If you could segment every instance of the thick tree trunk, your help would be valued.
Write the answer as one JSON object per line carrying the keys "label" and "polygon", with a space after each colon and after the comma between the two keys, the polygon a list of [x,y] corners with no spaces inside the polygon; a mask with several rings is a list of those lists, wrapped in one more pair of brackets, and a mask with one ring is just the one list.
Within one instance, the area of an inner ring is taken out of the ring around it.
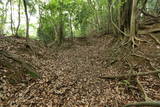
{"label": "thick tree trunk", "polygon": [[131,37],[135,37],[136,33],[136,17],[137,13],[136,15],[137,11],[136,7],[137,3],[137,0],[132,0],[132,10],[131,15],[130,28],[130,35]]}
{"label": "thick tree trunk", "polygon": [[121,14],[120,19],[121,17],[121,22],[120,27],[121,25],[120,29],[127,34],[130,32],[130,26],[131,16],[131,12],[132,8],[131,10],[132,2],[132,0],[127,0],[126,4],[125,2],[121,9],[121,13],[120,11]]}

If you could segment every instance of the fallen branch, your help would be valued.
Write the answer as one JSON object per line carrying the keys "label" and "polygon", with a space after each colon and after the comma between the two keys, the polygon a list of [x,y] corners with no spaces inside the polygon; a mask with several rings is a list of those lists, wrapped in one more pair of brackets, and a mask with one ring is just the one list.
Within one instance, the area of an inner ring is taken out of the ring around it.
{"label": "fallen branch", "polygon": [[134,106],[139,107],[146,106],[159,107],[160,107],[160,102],[158,100],[157,102],[151,101],[153,102],[139,102],[135,103],[127,104],[121,107],[129,107]]}
{"label": "fallen branch", "polygon": [[11,53],[1,50],[0,49],[0,54],[4,55],[4,56],[17,62],[22,65],[22,67],[26,69],[26,72],[24,72],[32,76],[33,77],[37,78],[38,77],[39,79],[40,75],[39,77],[38,73],[34,72],[33,68],[34,70],[34,68],[31,64],[27,63],[22,59],[17,56],[18,55],[12,54]]}
{"label": "fallen branch", "polygon": [[108,79],[122,79],[130,77],[143,76],[147,75],[160,73],[160,70],[154,70],[156,71],[144,72],[137,73],[129,74],[119,75],[113,76],[109,76],[99,77],[99,78],[107,80]]}

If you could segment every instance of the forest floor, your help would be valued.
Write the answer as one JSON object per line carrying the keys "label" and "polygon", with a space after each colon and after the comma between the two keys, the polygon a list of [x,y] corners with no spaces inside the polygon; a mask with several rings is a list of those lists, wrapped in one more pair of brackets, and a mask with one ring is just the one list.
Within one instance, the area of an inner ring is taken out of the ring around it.
{"label": "forest floor", "polygon": [[[25,70],[20,65],[19,63],[0,54],[0,106],[3,107],[120,107],[125,104],[132,102],[137,102],[145,100],[143,94],[137,85],[136,80],[131,81],[130,77],[122,79],[110,79],[106,80],[99,78],[102,76],[111,76],[129,73],[134,72],[141,72],[154,71],[155,68],[160,69],[160,45],[156,43],[154,39],[149,36],[148,35],[139,37],[148,42],[137,42],[138,46],[134,48],[134,54],[130,45],[121,45],[121,41],[116,37],[107,35],[100,37],[78,38],[73,40],[73,42],[66,42],[59,47],[47,48],[40,42],[35,40],[31,40],[30,43],[33,49],[26,49],[25,44],[25,38],[5,37],[0,37],[0,49],[11,53],[18,56],[19,59],[24,59],[26,62],[31,64],[35,68],[34,70],[40,74],[41,78],[37,79],[34,79],[27,75],[28,74],[20,73]],[[156,101],[160,100],[160,77],[156,74],[152,75],[141,76],[138,78],[144,89],[149,98]]]}

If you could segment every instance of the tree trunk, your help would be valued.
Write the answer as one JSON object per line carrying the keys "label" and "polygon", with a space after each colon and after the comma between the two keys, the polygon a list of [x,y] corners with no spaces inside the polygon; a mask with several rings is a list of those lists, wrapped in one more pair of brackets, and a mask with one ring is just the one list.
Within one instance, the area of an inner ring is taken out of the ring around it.
{"label": "tree trunk", "polygon": [[136,7],[137,3],[137,0],[132,0],[132,11],[131,16],[130,29],[130,34],[131,38],[134,38],[136,34],[136,17],[137,13],[136,15],[137,11]]}
{"label": "tree trunk", "polygon": [[72,21],[71,16],[72,18],[72,13],[70,11],[69,16],[69,20],[70,28],[71,38],[73,38],[73,32],[72,25]]}
{"label": "tree trunk", "polygon": [[28,45],[29,37],[29,21],[28,16],[27,7],[26,0],[23,0],[24,8],[26,19],[26,41]]}
{"label": "tree trunk", "polygon": [[16,29],[16,33],[15,36],[18,37],[18,32],[20,25],[21,20],[20,15],[20,5],[21,7],[20,3],[21,5],[21,0],[19,0],[18,9],[18,24]]}
{"label": "tree trunk", "polygon": [[130,29],[131,14],[131,12],[132,0],[127,0],[123,5],[120,11],[122,12],[120,12],[121,14],[120,19],[121,17],[121,22],[120,27],[121,25],[120,29],[127,34],[129,33]]}
{"label": "tree trunk", "polygon": [[[110,24],[111,20],[111,16],[110,18],[111,13],[112,12],[108,11],[108,23],[107,21],[108,25],[108,33],[113,33],[113,26]],[[112,6],[112,0],[108,0],[108,5],[107,6],[109,11],[111,7],[112,9],[111,4]]]}
{"label": "tree trunk", "polygon": [[10,10],[11,14],[10,12],[10,17],[11,25],[10,23],[11,27],[11,31],[12,35],[14,34],[13,27],[13,16],[12,11],[13,13],[12,4],[12,0],[10,0]]}
{"label": "tree trunk", "polygon": [[3,8],[2,15],[3,15],[1,19],[2,19],[0,23],[1,27],[0,25],[0,35],[3,35],[4,33],[4,28],[6,23],[7,15],[7,8],[10,1],[8,0],[4,6],[3,4]]}
{"label": "tree trunk", "polygon": [[64,39],[64,27],[63,16],[62,9],[63,5],[63,1],[59,1],[60,5],[59,13],[59,17],[58,30],[58,40],[57,38],[58,45],[61,45]]}
{"label": "tree trunk", "polygon": [[63,41],[64,37],[64,26],[62,18],[61,19],[59,25],[59,35],[58,33],[59,37],[58,44],[61,45]]}

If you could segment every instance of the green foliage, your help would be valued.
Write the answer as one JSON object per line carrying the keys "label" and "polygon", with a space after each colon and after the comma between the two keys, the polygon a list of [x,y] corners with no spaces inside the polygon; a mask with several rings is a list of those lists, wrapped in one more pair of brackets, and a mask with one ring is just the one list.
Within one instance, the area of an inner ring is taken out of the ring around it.
{"label": "green foliage", "polygon": [[[37,34],[40,40],[42,40],[47,43],[56,40],[56,39],[60,32],[60,25],[62,28],[64,38],[65,37],[71,37],[75,36],[76,37],[81,35],[84,36],[93,31],[100,32],[104,32],[109,31],[113,32],[114,28],[111,23],[110,16],[110,7],[112,3],[114,3],[112,7],[113,20],[117,25],[119,24],[118,19],[120,14],[120,10],[124,4],[128,1],[126,0],[46,0],[48,1],[42,0],[25,0],[28,7],[28,9],[29,17],[35,15],[36,17],[39,15],[38,19],[39,21],[39,28],[33,28],[38,30]],[[7,4],[7,0],[5,1],[0,0],[0,7],[1,5],[0,12],[0,25],[1,33],[5,28],[5,19],[10,20],[10,15],[7,14],[7,17],[5,17],[8,10],[8,13],[10,9],[9,9]],[[154,9],[157,9],[157,13],[159,12],[159,8],[157,4],[157,0],[148,0],[146,7],[149,13],[153,13]],[[13,9],[14,13],[17,11],[18,1],[20,0],[12,0],[12,4],[15,9]],[[21,3],[21,16],[25,15],[24,11],[22,11],[24,7],[23,7]],[[139,8],[143,6],[142,1],[140,1],[138,6]],[[20,35],[24,33],[21,29],[20,32],[19,30]],[[14,24],[17,23],[15,22],[17,21],[13,20]]]}
{"label": "green foliage", "polygon": [[[90,32],[92,31],[90,30],[100,29],[104,28],[105,31],[107,17],[108,13],[109,13],[107,8],[105,7],[108,5],[108,1],[104,0],[57,0],[49,0],[49,2],[48,2],[41,0],[26,0],[26,5],[27,3],[29,15],[33,15],[39,13],[39,26],[37,30],[38,31],[37,34],[40,40],[42,40],[47,43],[48,42],[54,41],[59,34],[58,35],[59,31],[60,21],[63,26],[63,30],[65,38],[66,37],[70,37],[83,35],[83,36]],[[14,4],[18,5],[18,0],[14,0],[13,6]],[[24,11],[21,11],[21,14],[24,14]],[[22,34],[22,31],[19,32]],[[37,8],[38,6],[38,10]]]}
{"label": "green foliage", "polygon": [[24,27],[20,27],[18,31],[18,36],[19,36],[23,37],[25,34],[25,28]]}
{"label": "green foliage", "polygon": [[[89,6],[88,2],[87,2],[83,0],[79,0],[75,1],[71,0],[65,0],[61,1],[55,0],[51,0],[49,3],[44,5],[42,2],[41,7],[41,8],[43,15],[43,17],[41,14],[40,21],[40,25],[38,29],[38,35],[42,41],[43,40],[45,42],[49,42],[56,39],[56,33],[58,32],[57,25],[58,27],[60,23],[59,23],[61,19],[63,21],[64,29],[63,28],[65,36],[65,37],[69,37],[73,36],[84,35],[88,33],[90,29],[94,28],[90,26],[96,26],[96,24],[91,23],[94,18],[95,12]],[[104,6],[104,4],[105,0],[101,0],[104,1],[99,4]],[[104,12],[101,13],[104,14]]]}
{"label": "green foliage", "polygon": [[45,42],[45,43],[53,41],[55,38],[53,34],[54,29],[53,28],[53,24],[52,23],[44,22],[47,20],[44,20],[43,24],[40,25],[38,29],[37,34],[40,39],[41,40]]}

